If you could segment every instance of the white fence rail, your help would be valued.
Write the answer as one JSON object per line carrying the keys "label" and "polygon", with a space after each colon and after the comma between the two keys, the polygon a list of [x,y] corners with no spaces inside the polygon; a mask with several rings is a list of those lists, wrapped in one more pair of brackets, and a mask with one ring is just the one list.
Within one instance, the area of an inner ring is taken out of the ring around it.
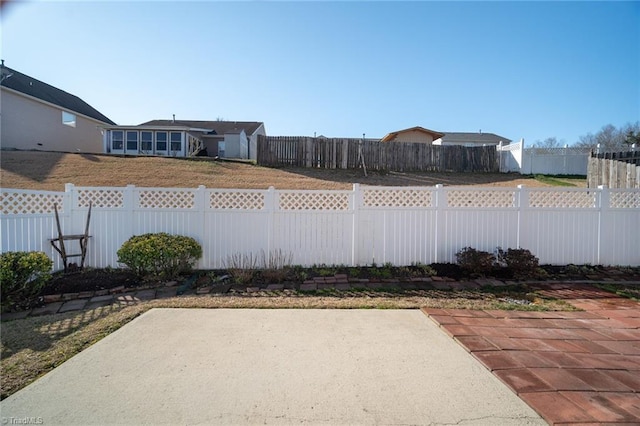
{"label": "white fence rail", "polygon": [[492,252],[496,247],[529,249],[545,264],[593,264],[640,265],[640,190],[588,189],[556,189],[449,187],[367,187],[354,186],[353,190],[335,191],[265,190],[152,188],[129,187],[111,188],[86,188],[67,184],[65,192],[34,191],[9,189],[1,190],[0,252],[42,250],[54,260],[56,270],[63,268],[60,258],[52,249],[48,239],[57,237],[53,209],[54,202],[61,207],[60,217],[65,234],[83,233],[89,202],[93,205],[86,265],[94,267],[118,267],[116,250],[131,236],[151,232],[165,232],[193,237],[203,246],[203,256],[198,265],[202,269],[224,268],[228,258],[235,254],[259,254],[277,250],[292,254],[292,263],[302,265],[325,264],[361,265],[390,263],[395,264],[454,262],[456,252],[467,246]]}
{"label": "white fence rail", "polygon": [[500,160],[500,171],[505,173],[508,172],[517,172],[523,174],[570,175],[587,175],[587,168],[591,150],[587,148],[568,147],[562,148],[525,148],[523,139],[517,143],[497,147]]}

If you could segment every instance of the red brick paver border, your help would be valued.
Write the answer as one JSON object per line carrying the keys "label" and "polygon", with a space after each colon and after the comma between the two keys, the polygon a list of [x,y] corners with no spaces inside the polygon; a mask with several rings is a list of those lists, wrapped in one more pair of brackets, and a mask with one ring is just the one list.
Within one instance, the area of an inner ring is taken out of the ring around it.
{"label": "red brick paver border", "polygon": [[640,424],[640,304],[587,285],[554,284],[541,287],[540,292],[548,296],[562,299],[585,311],[567,312],[481,311],[423,308],[426,314],[551,424]]}

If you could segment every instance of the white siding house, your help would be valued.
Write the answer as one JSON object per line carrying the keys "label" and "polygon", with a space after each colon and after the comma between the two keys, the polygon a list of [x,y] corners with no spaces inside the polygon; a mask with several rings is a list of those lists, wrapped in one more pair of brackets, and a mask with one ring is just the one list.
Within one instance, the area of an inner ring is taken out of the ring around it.
{"label": "white siding house", "polygon": [[204,156],[225,158],[256,159],[258,134],[265,135],[264,124],[259,122],[211,121],[173,120],[153,120],[139,125],[119,126],[104,126],[103,152],[132,155],[150,155],[175,157]]}

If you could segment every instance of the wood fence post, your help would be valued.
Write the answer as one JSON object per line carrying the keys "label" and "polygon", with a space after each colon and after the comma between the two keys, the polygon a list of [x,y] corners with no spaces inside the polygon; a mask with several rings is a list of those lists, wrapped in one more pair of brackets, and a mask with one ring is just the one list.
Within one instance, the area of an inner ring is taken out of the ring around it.
{"label": "wood fence post", "polygon": [[349,146],[349,142],[347,139],[343,139],[342,142],[342,155],[341,168],[343,169],[347,169],[348,167],[348,162]]}
{"label": "wood fence post", "polygon": [[305,138],[304,144],[305,146],[305,166],[309,168],[312,167],[312,161],[313,143],[311,138]]}

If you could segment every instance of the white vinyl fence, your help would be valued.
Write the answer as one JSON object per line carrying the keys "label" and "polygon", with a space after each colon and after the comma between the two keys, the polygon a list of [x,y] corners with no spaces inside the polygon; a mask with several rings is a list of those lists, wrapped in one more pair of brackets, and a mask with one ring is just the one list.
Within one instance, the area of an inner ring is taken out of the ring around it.
{"label": "white vinyl fence", "polygon": [[504,173],[509,172],[516,172],[524,174],[567,175],[587,175],[588,162],[591,152],[590,148],[567,147],[561,148],[538,148],[534,147],[528,148],[524,148],[524,141],[520,140],[519,142],[497,147],[500,159],[500,171]]}
{"label": "white vinyl fence", "polygon": [[530,249],[544,264],[591,264],[640,265],[640,190],[554,188],[550,189],[454,187],[364,187],[354,185],[353,190],[332,191],[208,189],[202,186],[196,189],[124,187],[86,188],[67,184],[65,192],[6,189],[1,190],[0,252],[42,250],[54,260],[56,270],[62,269],[60,257],[52,250],[49,239],[57,236],[53,207],[57,202],[65,235],[83,233],[88,207],[93,204],[86,267],[118,267],[116,250],[131,236],[152,232],[165,232],[193,237],[203,246],[203,256],[197,268],[218,270],[233,254],[291,253],[293,264],[367,265],[372,263],[401,265],[455,262],[455,253],[466,246],[493,252],[497,247]]}

